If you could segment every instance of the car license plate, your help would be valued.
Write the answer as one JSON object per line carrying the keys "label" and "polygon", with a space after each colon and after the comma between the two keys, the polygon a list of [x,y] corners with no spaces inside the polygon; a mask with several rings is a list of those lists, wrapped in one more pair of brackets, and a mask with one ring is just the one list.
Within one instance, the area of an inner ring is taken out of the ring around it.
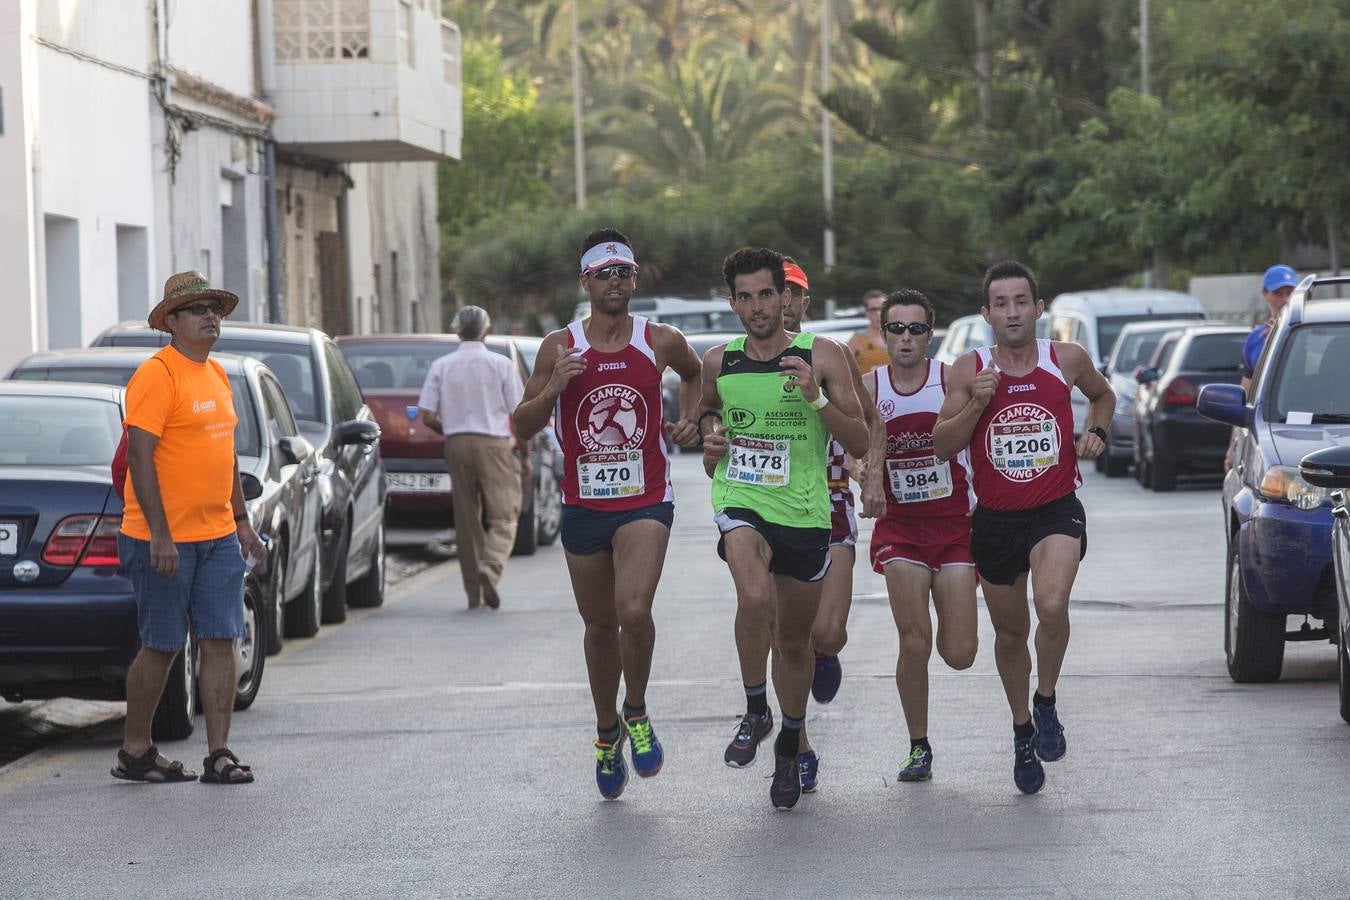
{"label": "car license plate", "polygon": [[451,489],[450,475],[443,473],[413,473],[389,472],[385,476],[387,489],[391,491],[416,493],[447,492]]}
{"label": "car license plate", "polygon": [[0,521],[0,556],[18,556],[19,523],[14,521]]}

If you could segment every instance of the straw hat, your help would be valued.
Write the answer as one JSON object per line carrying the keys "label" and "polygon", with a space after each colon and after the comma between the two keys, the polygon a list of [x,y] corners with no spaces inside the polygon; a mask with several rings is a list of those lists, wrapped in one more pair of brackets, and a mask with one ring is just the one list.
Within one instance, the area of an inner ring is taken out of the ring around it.
{"label": "straw hat", "polygon": [[174,274],[165,282],[163,299],[153,308],[147,319],[148,324],[156,330],[169,331],[165,324],[165,317],[180,307],[194,302],[213,299],[218,299],[224,303],[223,317],[230,315],[237,305],[239,298],[234,293],[221,289],[211,287],[205,276],[195,270]]}

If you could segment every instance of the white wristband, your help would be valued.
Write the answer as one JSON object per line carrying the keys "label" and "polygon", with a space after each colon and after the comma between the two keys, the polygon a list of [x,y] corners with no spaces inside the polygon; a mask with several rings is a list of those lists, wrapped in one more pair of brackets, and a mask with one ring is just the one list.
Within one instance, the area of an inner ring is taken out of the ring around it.
{"label": "white wristband", "polygon": [[812,408],[816,410],[821,410],[828,404],[829,400],[822,390],[815,401],[809,401]]}

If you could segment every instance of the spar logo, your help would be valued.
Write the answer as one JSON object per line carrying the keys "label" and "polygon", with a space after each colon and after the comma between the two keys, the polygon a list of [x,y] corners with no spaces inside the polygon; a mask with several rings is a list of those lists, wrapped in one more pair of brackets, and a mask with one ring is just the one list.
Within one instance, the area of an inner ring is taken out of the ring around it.
{"label": "spar logo", "polygon": [[588,452],[632,449],[640,446],[645,436],[648,413],[646,402],[640,393],[627,385],[609,384],[592,390],[578,405],[576,429],[582,443]]}
{"label": "spar logo", "polygon": [[990,461],[996,470],[1009,480],[1020,483],[1029,482],[1054,468],[1058,462],[1059,453],[1057,424],[1052,413],[1040,405],[1029,403],[1016,403],[1002,410],[993,418],[987,432],[986,443]]}

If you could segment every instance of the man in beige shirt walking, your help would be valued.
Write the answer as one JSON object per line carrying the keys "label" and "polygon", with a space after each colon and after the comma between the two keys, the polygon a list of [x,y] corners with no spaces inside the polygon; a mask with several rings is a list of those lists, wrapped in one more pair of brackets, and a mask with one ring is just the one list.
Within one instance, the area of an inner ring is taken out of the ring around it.
{"label": "man in beige shirt walking", "polygon": [[497,589],[506,560],[514,545],[522,501],[522,476],[529,472],[528,450],[523,448],[521,463],[513,455],[510,416],[522,397],[523,387],[517,368],[509,357],[493,352],[484,343],[492,323],[485,309],[470,305],[460,310],[453,324],[461,340],[458,349],[437,359],[431,366],[419,397],[420,412],[427,425],[445,436],[444,452],[451,478],[458,557],[469,608],[498,608],[500,601]]}

